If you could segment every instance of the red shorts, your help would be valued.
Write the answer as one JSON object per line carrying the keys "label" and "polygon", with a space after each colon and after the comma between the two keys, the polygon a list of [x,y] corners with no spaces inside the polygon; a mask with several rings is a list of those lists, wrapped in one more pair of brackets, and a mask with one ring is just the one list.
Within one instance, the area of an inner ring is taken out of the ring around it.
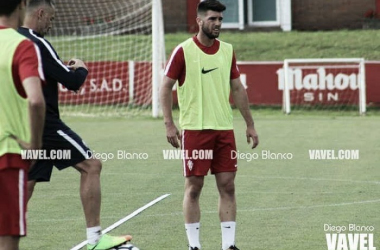
{"label": "red shorts", "polygon": [[182,147],[184,176],[205,176],[210,169],[212,175],[213,174],[224,172],[237,172],[237,161],[236,157],[232,157],[232,151],[236,151],[236,145],[233,130],[184,130],[182,133]]}
{"label": "red shorts", "polygon": [[10,168],[0,170],[0,236],[26,236],[26,220],[27,190],[27,173],[24,169]]}

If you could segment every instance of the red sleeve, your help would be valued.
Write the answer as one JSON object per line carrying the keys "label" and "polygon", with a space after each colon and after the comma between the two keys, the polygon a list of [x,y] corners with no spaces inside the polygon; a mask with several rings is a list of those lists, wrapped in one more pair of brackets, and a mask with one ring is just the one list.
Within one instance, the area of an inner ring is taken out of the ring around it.
{"label": "red sleeve", "polygon": [[12,73],[15,85],[18,92],[22,97],[26,98],[26,94],[23,87],[22,83],[26,78],[33,77],[38,77],[44,79],[42,71],[42,64],[40,58],[40,53],[38,48],[31,40],[25,40],[20,43],[15,52],[12,65]]}
{"label": "red sleeve", "polygon": [[237,78],[240,77],[240,72],[236,62],[236,57],[234,52],[233,51],[233,55],[231,69],[230,79],[232,80]]}
{"label": "red sleeve", "polygon": [[165,73],[166,76],[172,79],[177,80],[179,81],[179,85],[181,85],[184,83],[186,75],[186,71],[184,53],[183,49],[181,46],[177,46],[172,53],[172,54],[166,66]]}

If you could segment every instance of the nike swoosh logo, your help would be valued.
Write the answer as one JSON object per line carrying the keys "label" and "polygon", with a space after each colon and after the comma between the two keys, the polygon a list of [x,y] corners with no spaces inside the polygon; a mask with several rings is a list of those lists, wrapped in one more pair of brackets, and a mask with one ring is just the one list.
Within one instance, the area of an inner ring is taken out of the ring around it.
{"label": "nike swoosh logo", "polygon": [[228,229],[232,227],[230,226],[226,226],[228,227],[223,227]]}
{"label": "nike swoosh logo", "polygon": [[202,74],[206,74],[217,69],[219,68],[212,68],[214,69],[205,70],[203,67],[202,69]]}

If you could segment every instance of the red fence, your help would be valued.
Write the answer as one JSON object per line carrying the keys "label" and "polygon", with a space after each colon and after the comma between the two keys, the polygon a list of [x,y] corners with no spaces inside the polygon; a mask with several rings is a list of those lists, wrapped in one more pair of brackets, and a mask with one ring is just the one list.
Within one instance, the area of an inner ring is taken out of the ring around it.
{"label": "red fence", "polygon": [[[127,62],[95,62],[88,63],[89,71],[89,75],[82,89],[77,93],[73,93],[60,87],[61,103],[72,104],[84,103],[105,104],[127,104],[130,102],[129,85],[129,67]],[[336,74],[331,70],[321,67],[313,72],[295,72],[294,82],[293,83],[294,87],[300,94],[301,98],[299,102],[303,102],[317,104],[332,104],[346,102],[347,96],[357,96],[357,72],[353,71],[344,73]],[[283,73],[283,62],[239,62],[238,64],[243,79],[247,86],[247,91],[251,105],[282,105]],[[150,63],[144,62],[136,62],[134,73],[134,103],[139,105],[144,104],[149,104],[151,101],[151,75],[150,71],[151,67]],[[380,62],[366,62],[366,83],[367,105],[373,105],[380,106]],[[357,103],[357,99],[349,99],[352,101]],[[348,91],[352,94],[347,95]]]}

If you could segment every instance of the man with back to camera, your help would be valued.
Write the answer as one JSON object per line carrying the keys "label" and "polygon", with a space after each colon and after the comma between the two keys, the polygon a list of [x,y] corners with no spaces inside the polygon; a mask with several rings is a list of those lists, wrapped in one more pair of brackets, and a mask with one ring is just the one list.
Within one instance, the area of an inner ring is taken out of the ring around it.
{"label": "man with back to camera", "polygon": [[0,0],[0,118],[0,242],[0,250],[18,250],[20,237],[26,236],[27,173],[30,167],[30,162],[22,159],[21,154],[22,149],[35,150],[41,148],[45,111],[45,103],[41,88],[41,82],[44,78],[38,48],[30,41],[16,32],[17,27],[22,24],[25,14],[26,0]]}
{"label": "man with back to camera", "polygon": [[[198,4],[196,21],[199,27],[198,34],[182,43],[175,48],[167,65],[160,95],[166,129],[167,139],[170,144],[177,148],[181,145],[182,149],[189,152],[190,156],[198,150],[213,150],[213,159],[183,159],[183,164],[185,180],[185,191],[183,205],[186,232],[189,244],[189,250],[197,250],[202,248],[199,240],[200,214],[199,198],[204,182],[204,177],[209,170],[215,175],[216,182],[219,193],[219,214],[221,225],[223,250],[238,250],[235,244],[236,211],[235,188],[234,181],[237,169],[237,160],[232,158],[231,152],[236,150],[233,128],[233,117],[229,99],[230,92],[247,125],[246,134],[248,144],[253,140],[252,149],[258,145],[258,138],[250,111],[246,92],[240,80],[240,76],[232,46],[217,39],[219,35],[223,17],[222,12],[227,8],[217,0],[205,0]],[[172,113],[172,88],[178,79],[177,91],[180,114],[179,123],[183,130],[181,135],[173,122]]]}
{"label": "man with back to camera", "polygon": [[116,237],[107,235],[101,235],[100,217],[101,199],[100,176],[102,165],[100,160],[92,158],[91,152],[80,137],[65,124],[60,118],[58,103],[58,82],[65,86],[68,90],[77,91],[82,86],[85,81],[88,74],[87,68],[83,61],[78,59],[70,59],[69,66],[65,66],[61,61],[57,53],[48,41],[44,37],[52,27],[52,23],[55,17],[55,6],[52,0],[30,0],[27,7],[26,16],[23,27],[19,27],[19,32],[29,38],[38,45],[41,51],[43,64],[43,69],[46,75],[46,86],[44,86],[43,91],[47,106],[46,113],[45,127],[43,135],[43,149],[48,151],[53,150],[71,150],[71,159],[66,160],[62,159],[58,160],[38,160],[28,177],[28,197],[31,198],[36,182],[50,181],[53,165],[60,170],[72,166],[79,171],[81,175],[80,186],[80,195],[86,221],[87,231],[88,249],[94,250],[103,249],[108,249],[124,243],[132,238],[130,235]]}

